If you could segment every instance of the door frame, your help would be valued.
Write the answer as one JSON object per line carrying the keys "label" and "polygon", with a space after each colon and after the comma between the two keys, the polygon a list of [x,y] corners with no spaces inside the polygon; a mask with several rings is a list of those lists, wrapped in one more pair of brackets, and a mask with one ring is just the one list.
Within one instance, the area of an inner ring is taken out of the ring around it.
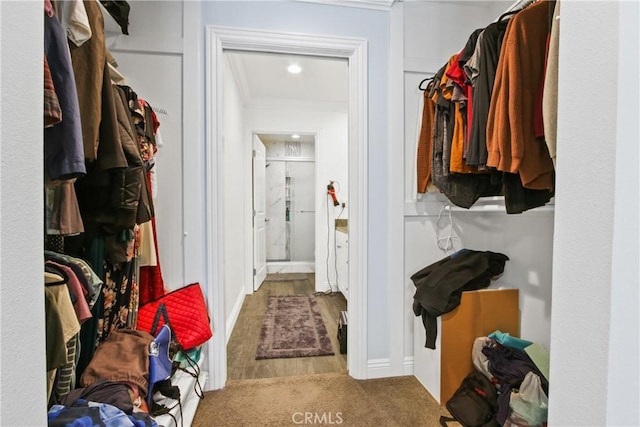
{"label": "door frame", "polygon": [[350,234],[349,271],[350,292],[348,301],[349,323],[347,367],[350,375],[357,379],[367,379],[367,287],[368,169],[367,131],[368,127],[367,98],[367,74],[368,64],[366,39],[264,31],[216,26],[206,26],[205,64],[206,68],[205,81],[205,224],[206,236],[205,287],[214,335],[207,345],[207,362],[211,379],[206,388],[210,390],[224,388],[227,376],[226,329],[224,282],[224,251],[223,122],[223,83],[224,61],[223,51],[227,49],[342,58],[348,59],[349,87],[348,127],[349,137],[349,230]]}

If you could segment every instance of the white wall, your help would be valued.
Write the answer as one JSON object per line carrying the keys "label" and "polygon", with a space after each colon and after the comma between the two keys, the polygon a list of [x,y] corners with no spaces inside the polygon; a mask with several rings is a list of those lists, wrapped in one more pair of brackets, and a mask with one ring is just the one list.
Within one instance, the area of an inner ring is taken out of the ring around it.
{"label": "white wall", "polygon": [[43,219],[42,179],[43,161],[42,151],[43,137],[42,107],[43,103],[43,11],[41,2],[0,2],[0,136],[0,273],[0,425],[46,425],[47,408],[44,315],[42,223]]}
{"label": "white wall", "polygon": [[[640,107],[638,101],[640,94],[640,59],[638,55],[620,55],[618,75],[618,130],[616,155],[614,225],[612,260],[612,282],[611,297],[612,305],[609,352],[608,377],[607,425],[640,425],[640,408],[637,404],[640,400],[640,340],[629,340],[630,336],[640,336],[640,289],[638,285],[640,281],[639,249],[640,233],[640,190],[639,149],[637,143],[640,139]],[[620,3],[619,30],[620,52],[640,52],[640,8],[637,2]]]}
{"label": "white wall", "polygon": [[[638,217],[638,9],[637,4],[606,2],[575,2],[565,1],[561,10],[557,160],[557,185],[555,219],[553,288],[549,420],[550,425],[639,425],[638,402],[639,379],[638,370]],[[596,97],[583,90],[598,80],[598,92],[608,96]],[[589,52],[589,66],[580,73],[574,71],[584,63],[582,52]]]}
{"label": "white wall", "polygon": [[405,31],[404,44],[405,70],[419,72],[430,71],[434,73],[447,62],[451,55],[460,51],[464,46],[471,32],[478,28],[484,28],[498,17],[492,8],[498,3],[507,8],[509,3],[505,1],[479,1],[458,4],[454,1],[430,1],[408,2],[404,5],[405,29],[410,29],[409,33]]}
{"label": "white wall", "polygon": [[[247,171],[243,169],[245,158],[250,156],[250,152],[247,148],[247,143],[244,139],[244,118],[242,100],[235,80],[227,61],[225,61],[224,80],[224,154],[225,158],[224,167],[224,226],[225,230],[224,243],[224,257],[225,311],[227,322],[227,340],[230,335],[244,297],[245,291],[251,287],[245,282],[247,278],[247,268],[251,268],[238,260],[244,260],[246,256],[244,244],[248,237],[252,238],[251,227],[247,227],[245,223],[246,194],[243,190],[247,182],[251,186],[251,169]],[[246,252],[253,254],[250,246]],[[252,141],[250,136],[248,144]]]}
{"label": "white wall", "polygon": [[389,13],[385,11],[314,4],[302,2],[252,2],[217,1],[201,3],[201,24],[308,34],[366,38],[368,42],[368,148],[369,156],[367,168],[369,172],[368,181],[369,188],[376,190],[376,196],[368,198],[368,255],[369,259],[368,272],[368,358],[373,359],[387,357],[389,351],[388,308],[386,304],[387,294],[387,246],[386,187],[387,171],[386,160],[389,147],[386,142],[387,134],[387,97]]}
{"label": "white wall", "polygon": [[[335,291],[335,280],[333,232],[329,233],[330,244],[327,248],[327,201],[326,186],[331,179],[341,184],[337,199],[349,206],[348,193],[348,114],[340,112],[328,112],[298,109],[246,109],[244,113],[244,141],[251,141],[251,133],[316,133],[316,194],[315,198],[316,208],[315,239],[316,279],[316,289],[323,291],[328,289],[326,261],[328,249],[330,256],[329,279]],[[339,213],[341,208],[335,207],[330,203],[328,212],[330,229],[333,230],[333,220]],[[346,208],[341,218],[347,218],[348,212]],[[249,198],[250,202],[250,181],[249,183]]]}

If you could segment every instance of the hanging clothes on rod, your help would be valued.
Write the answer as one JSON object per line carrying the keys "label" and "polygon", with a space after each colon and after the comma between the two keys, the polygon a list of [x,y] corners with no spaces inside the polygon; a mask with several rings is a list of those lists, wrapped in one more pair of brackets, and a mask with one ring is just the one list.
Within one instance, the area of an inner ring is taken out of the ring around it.
{"label": "hanging clothes on rod", "polygon": [[559,52],[560,11],[561,0],[556,1],[551,23],[551,31],[548,44],[547,61],[544,80],[543,97],[543,120],[545,140],[555,169],[556,165],[557,109],[558,101],[558,74]]}
{"label": "hanging clothes on rod", "polygon": [[[117,63],[105,45],[103,5],[118,23],[124,34],[128,32],[128,4],[123,1],[84,1],[52,2],[45,0],[44,114],[46,165],[46,198],[45,248],[54,250],[45,251],[44,284],[47,331],[47,389],[50,407],[62,403],[79,381],[101,345],[123,330],[136,328],[138,307],[142,297],[152,299],[165,293],[158,258],[153,202],[150,176],[155,164],[159,123],[157,114],[168,114],[164,108],[153,108],[128,86],[126,76],[117,69]],[[154,257],[147,257],[143,270],[153,267],[150,284],[145,271],[140,275],[139,252],[152,251]],[[128,383],[123,379],[124,400],[131,400]],[[148,361],[148,354],[132,349],[144,361]],[[143,225],[149,238],[141,239]],[[130,391],[138,397],[138,387],[132,387]],[[141,414],[150,421],[149,414]]]}
{"label": "hanging clothes on rod", "polygon": [[[418,194],[428,190],[426,183],[433,182],[436,188],[458,207],[469,208],[481,197],[504,195],[507,213],[519,213],[548,203],[553,195],[554,168],[543,138],[545,133],[542,124],[542,105],[546,59],[546,41],[550,31],[549,18],[553,11],[554,1],[518,1],[491,24],[472,33],[464,47],[447,62],[432,78],[424,79],[418,87],[427,90],[432,103],[425,102],[417,153]],[[521,59],[527,63],[527,72],[517,66],[514,51],[520,52]],[[430,176],[425,176],[428,169],[424,162],[430,162]],[[520,99],[530,94],[535,94],[532,98]],[[525,38],[519,35],[523,32],[529,35]],[[433,122],[429,124],[429,118],[433,115]],[[534,109],[523,105],[535,105]]]}
{"label": "hanging clothes on rod", "polygon": [[[122,328],[134,328],[139,297],[137,251],[142,247],[138,238],[139,225],[146,223],[151,231],[151,220],[155,216],[148,175],[155,162],[155,134],[160,124],[149,104],[139,99],[132,88],[122,85],[127,79],[117,68],[117,63],[105,45],[104,18],[99,2],[69,2],[45,2],[45,47],[44,80],[45,102],[46,200],[45,247],[58,251],[45,253],[47,268],[61,274],[48,274],[49,279],[68,287],[82,327],[78,370],[80,374],[91,358],[98,343],[106,339],[112,331]],[[111,12],[117,12],[124,32],[128,23],[126,7],[118,11],[127,2],[104,2]],[[165,290],[162,284],[153,294],[163,294]],[[64,140],[64,144],[58,144],[56,138]]]}
{"label": "hanging clothes on rod", "polygon": [[554,169],[546,144],[539,141],[542,118],[542,101],[546,56],[546,44],[550,29],[548,25],[551,2],[541,1],[529,6],[514,16],[510,21],[503,38],[507,41],[501,50],[492,97],[487,126],[487,146],[488,152],[487,165],[503,172],[519,174],[524,188],[532,190],[541,190],[554,191]]}

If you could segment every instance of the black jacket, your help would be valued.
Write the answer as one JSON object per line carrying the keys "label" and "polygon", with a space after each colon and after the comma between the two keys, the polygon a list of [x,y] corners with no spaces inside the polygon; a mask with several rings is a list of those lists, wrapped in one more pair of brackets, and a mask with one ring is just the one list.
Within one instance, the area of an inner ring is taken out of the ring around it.
{"label": "black jacket", "polygon": [[425,347],[435,349],[435,342],[437,335],[436,317],[453,310],[459,305],[462,292],[485,288],[490,284],[491,278],[503,274],[505,262],[510,258],[503,254],[487,251],[477,251],[464,249],[424,268],[410,277],[416,287],[416,291],[414,295],[413,311],[416,316],[421,316],[426,330],[426,342]]}
{"label": "black jacket", "polygon": [[[103,235],[107,241],[107,258],[114,263],[128,261],[127,243],[135,225],[149,221],[155,215],[146,174],[147,170],[140,151],[137,133],[133,124],[126,94],[120,87],[109,84],[103,95],[109,94],[109,108],[103,109],[103,120],[100,126],[102,138],[98,147],[97,161],[87,162],[87,176],[75,182],[76,192],[85,228],[91,235]],[[110,120],[104,120],[108,116]]]}

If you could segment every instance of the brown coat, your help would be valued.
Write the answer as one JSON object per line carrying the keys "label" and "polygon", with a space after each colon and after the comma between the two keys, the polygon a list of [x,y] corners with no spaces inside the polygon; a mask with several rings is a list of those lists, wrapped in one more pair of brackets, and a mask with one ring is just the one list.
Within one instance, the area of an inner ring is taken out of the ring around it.
{"label": "brown coat", "polygon": [[80,110],[85,158],[92,160],[96,159],[97,153],[102,106],[103,75],[106,64],[106,53],[103,16],[97,1],[84,1],[84,3],[93,36],[78,48],[71,42],[70,49],[78,95]]}
{"label": "brown coat", "polygon": [[539,85],[543,76],[546,50],[546,42],[549,26],[550,2],[541,1],[528,7],[513,17],[506,30],[498,64],[487,126],[487,142],[488,156],[487,165],[506,172],[519,173],[524,188],[542,190],[553,190],[553,176],[554,168],[545,142],[536,138],[534,132],[534,108]]}

